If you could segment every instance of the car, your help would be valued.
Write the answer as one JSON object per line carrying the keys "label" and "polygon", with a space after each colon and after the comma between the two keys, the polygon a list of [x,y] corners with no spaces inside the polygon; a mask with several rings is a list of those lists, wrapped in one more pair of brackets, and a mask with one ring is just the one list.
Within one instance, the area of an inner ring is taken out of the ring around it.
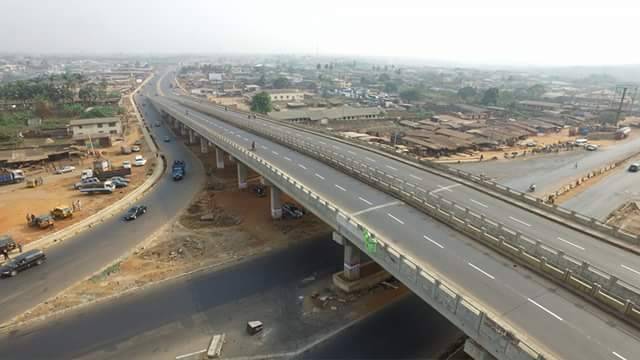
{"label": "car", "polygon": [[56,169],[55,172],[57,174],[62,174],[71,172],[76,169],[75,168],[74,166],[64,166],[64,167]]}
{"label": "car", "polygon": [[303,214],[304,216],[304,212],[302,209],[295,205],[290,203],[284,203],[282,206],[283,216],[289,218],[297,219],[302,218]]}
{"label": "car", "polygon": [[164,142],[170,142],[171,140],[169,136],[165,136],[164,138]]}
{"label": "car", "polygon": [[43,251],[39,249],[33,249],[24,252],[10,260],[0,267],[0,277],[14,277],[20,272],[27,269],[37,265],[41,265],[47,259]]}
{"label": "car", "polygon": [[594,151],[598,149],[599,147],[599,145],[595,144],[587,144],[585,147],[586,150],[590,151]]}
{"label": "car", "polygon": [[18,248],[21,253],[22,251],[22,247],[12,238],[8,235],[0,235],[0,253],[2,253],[6,251],[8,253]]}
{"label": "car", "polygon": [[144,166],[146,164],[147,160],[142,157],[141,155],[137,155],[135,158],[134,162],[134,166]]}
{"label": "car", "polygon": [[74,184],[74,189],[80,189],[85,186],[90,185],[96,184],[100,182],[100,180],[96,177],[90,177],[92,178],[87,178],[83,179],[79,182]]}
{"label": "car", "polygon": [[129,183],[130,181],[129,179],[119,176],[115,176],[110,178],[109,179],[109,180],[114,181],[124,182]]}
{"label": "car", "polygon": [[134,152],[140,152],[141,148],[139,146],[135,145],[133,147],[132,145],[131,151]]}
{"label": "car", "polygon": [[130,161],[126,160],[124,160],[122,166],[123,168],[127,168],[131,169],[132,166]]}
{"label": "car", "polygon": [[137,205],[127,210],[129,211],[125,214],[124,219],[126,221],[131,221],[142,215],[147,212],[147,207],[144,205]]}
{"label": "car", "polygon": [[160,127],[161,125],[161,124],[157,122],[156,124],[155,122],[155,127]]}
{"label": "car", "polygon": [[630,165],[628,169],[629,172],[638,172],[640,169],[640,163],[634,163]]}
{"label": "car", "polygon": [[115,187],[116,188],[120,188],[127,187],[129,184],[129,182],[122,181],[118,180],[111,180],[111,182]]}

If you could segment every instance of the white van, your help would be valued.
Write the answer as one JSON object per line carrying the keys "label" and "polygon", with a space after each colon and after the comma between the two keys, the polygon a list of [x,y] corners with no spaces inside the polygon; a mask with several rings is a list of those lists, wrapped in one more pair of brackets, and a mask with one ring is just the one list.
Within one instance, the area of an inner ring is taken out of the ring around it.
{"label": "white van", "polygon": [[574,143],[575,145],[580,146],[584,146],[588,143],[588,139],[582,138],[580,139],[576,139]]}

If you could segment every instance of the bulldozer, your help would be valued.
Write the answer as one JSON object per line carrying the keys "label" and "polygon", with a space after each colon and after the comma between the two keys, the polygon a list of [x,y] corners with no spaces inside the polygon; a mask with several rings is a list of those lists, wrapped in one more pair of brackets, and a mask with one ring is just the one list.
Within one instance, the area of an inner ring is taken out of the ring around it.
{"label": "bulldozer", "polygon": [[54,219],[58,220],[62,219],[71,218],[73,215],[73,209],[67,206],[57,206],[50,211],[51,217],[52,215]]}

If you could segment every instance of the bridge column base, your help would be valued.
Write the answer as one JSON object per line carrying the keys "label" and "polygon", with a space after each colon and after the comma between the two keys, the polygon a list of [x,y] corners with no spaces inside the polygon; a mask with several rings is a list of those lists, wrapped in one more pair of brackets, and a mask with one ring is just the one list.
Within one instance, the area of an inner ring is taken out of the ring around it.
{"label": "bridge column base", "polygon": [[272,219],[282,219],[281,191],[280,189],[266,181],[268,183],[264,185],[270,185],[270,207]]}
{"label": "bridge column base", "polygon": [[186,136],[187,134],[187,128],[184,124],[180,123],[179,122],[180,132],[182,136]]}
{"label": "bridge column base", "polygon": [[191,129],[188,130],[189,140],[189,144],[195,144],[196,142],[197,134]]}
{"label": "bridge column base", "polygon": [[200,138],[200,150],[202,154],[208,153],[208,149],[209,145],[208,141],[203,138]]}
{"label": "bridge column base", "polygon": [[248,170],[246,165],[238,161],[237,165],[237,169],[238,185],[239,189],[246,189],[248,185],[247,184],[247,170]]}
{"label": "bridge column base", "polygon": [[224,169],[224,154],[223,150],[217,147],[215,149],[216,164],[216,168],[219,169]]}
{"label": "bridge column base", "polygon": [[471,339],[467,339],[464,345],[464,349],[465,353],[475,360],[496,360],[496,358],[482,347]]}

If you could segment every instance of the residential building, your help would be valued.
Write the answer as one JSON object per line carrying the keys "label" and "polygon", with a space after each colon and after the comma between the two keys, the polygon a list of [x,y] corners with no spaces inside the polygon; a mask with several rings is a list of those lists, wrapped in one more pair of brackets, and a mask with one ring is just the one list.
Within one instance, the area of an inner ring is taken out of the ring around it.
{"label": "residential building", "polygon": [[302,91],[295,89],[274,89],[270,90],[262,90],[269,94],[272,102],[283,101],[290,102],[294,101],[295,102],[300,102],[304,100],[304,94]]}
{"label": "residential building", "polygon": [[119,117],[108,117],[106,118],[95,118],[85,119],[71,120],[68,128],[73,138],[83,138],[92,136],[96,136],[104,134],[112,136],[120,136],[122,133],[122,124]]}
{"label": "residential building", "polygon": [[304,110],[293,110],[274,112],[268,114],[275,119],[296,122],[316,122],[327,123],[330,121],[372,120],[384,118],[384,111],[377,107],[364,107],[360,108],[344,106],[326,109]]}
{"label": "residential building", "polygon": [[523,100],[518,102],[519,107],[526,110],[545,111],[550,111],[559,110],[562,106],[561,104],[557,103],[550,102],[538,101]]}

